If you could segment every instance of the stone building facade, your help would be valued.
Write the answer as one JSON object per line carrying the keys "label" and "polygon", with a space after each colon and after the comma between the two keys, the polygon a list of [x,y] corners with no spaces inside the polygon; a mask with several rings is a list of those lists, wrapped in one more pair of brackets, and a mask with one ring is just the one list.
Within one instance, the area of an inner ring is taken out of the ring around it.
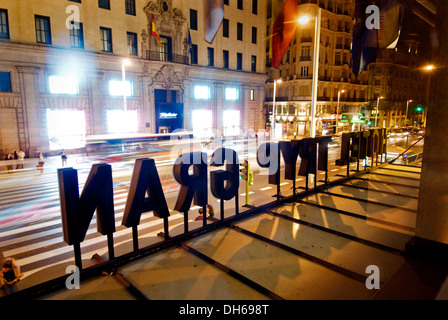
{"label": "stone building facade", "polygon": [[[279,69],[267,68],[269,80],[266,90],[266,113],[271,114],[273,107],[273,83],[275,79],[282,79],[282,83],[277,85],[276,92],[276,119],[283,127],[283,136],[291,136],[295,133],[299,136],[305,136],[309,135],[312,91],[315,33],[315,24],[314,17],[319,7],[322,9],[319,62],[318,87],[316,113],[316,124],[317,134],[328,134],[335,132],[336,118],[338,116],[338,132],[350,130],[359,125],[355,123],[360,112],[366,113],[369,97],[369,71],[364,71],[357,77],[352,73],[351,52],[353,25],[354,0],[298,0],[298,9],[299,15],[309,15],[312,19],[307,25],[299,26]],[[268,8],[268,39],[271,34],[273,22]],[[269,67],[269,41],[267,41],[266,57]]]}
{"label": "stone building facade", "polygon": [[[83,151],[83,146],[79,142],[83,137],[111,133],[146,133],[172,132],[176,129],[193,131],[200,135],[208,133],[213,127],[230,136],[251,129],[264,129],[265,72],[264,31],[266,27],[266,6],[260,0],[225,1],[225,20],[211,45],[204,40],[202,1],[174,0],[71,0],[63,1],[5,0],[0,3],[0,156],[21,148],[32,158],[40,151],[49,152],[72,148]],[[161,42],[160,46],[152,32],[153,21]]]}

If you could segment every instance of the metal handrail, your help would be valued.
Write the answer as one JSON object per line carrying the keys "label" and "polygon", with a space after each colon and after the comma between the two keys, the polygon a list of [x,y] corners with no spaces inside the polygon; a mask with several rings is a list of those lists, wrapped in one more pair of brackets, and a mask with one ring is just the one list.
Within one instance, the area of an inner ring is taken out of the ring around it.
{"label": "metal handrail", "polygon": [[399,155],[394,159],[390,161],[389,160],[389,164],[392,164],[401,157],[405,154],[418,143],[423,139],[425,138],[425,135],[424,135],[414,143]]}

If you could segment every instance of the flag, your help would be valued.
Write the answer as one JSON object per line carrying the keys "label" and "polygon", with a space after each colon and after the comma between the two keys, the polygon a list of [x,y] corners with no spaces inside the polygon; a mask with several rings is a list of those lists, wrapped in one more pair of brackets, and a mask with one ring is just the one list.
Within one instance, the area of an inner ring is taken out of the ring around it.
{"label": "flag", "polygon": [[404,5],[403,0],[388,0],[383,7],[381,11],[381,26],[378,32],[379,49],[387,48],[388,49],[394,49],[398,42],[402,27],[404,14]]}
{"label": "flag", "polygon": [[203,0],[204,20],[204,40],[211,44],[213,41],[219,28],[222,23],[224,16],[224,4],[223,0]]}
{"label": "flag", "polygon": [[152,36],[155,36],[157,40],[158,46],[161,47],[162,47],[161,41],[155,25],[154,19],[152,19]]}
{"label": "flag", "polygon": [[192,55],[192,43],[190,29],[188,25],[188,37],[187,42],[189,50],[190,56]]}
{"label": "flag", "polygon": [[[275,68],[279,68],[281,62],[291,41],[295,34],[297,27],[297,20],[298,16],[297,11],[297,0],[284,0],[281,9],[276,16],[272,16],[275,20],[271,39],[271,66]],[[276,9],[274,4],[273,11],[274,13]]]}
{"label": "flag", "polygon": [[[403,0],[384,0],[380,1],[364,0],[356,0],[355,5],[355,25],[353,31],[353,36],[352,57],[353,63],[352,67],[353,73],[357,76],[371,63],[376,61],[377,55],[385,49],[394,49],[398,42],[402,26],[403,18],[405,9]],[[375,3],[380,4],[379,17],[374,18],[379,20],[379,29],[374,28],[370,29],[366,27],[366,20],[371,13],[366,13],[366,8],[370,5]]]}

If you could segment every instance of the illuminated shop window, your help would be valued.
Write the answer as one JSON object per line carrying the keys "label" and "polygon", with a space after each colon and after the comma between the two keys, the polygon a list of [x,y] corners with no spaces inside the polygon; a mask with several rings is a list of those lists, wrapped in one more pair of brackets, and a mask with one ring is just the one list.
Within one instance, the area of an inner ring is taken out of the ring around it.
{"label": "illuminated shop window", "polygon": [[121,96],[125,95],[129,97],[129,96],[133,96],[133,82],[131,81],[125,81],[123,86],[123,81],[119,80],[110,80],[109,83],[109,94],[112,96]]}
{"label": "illuminated shop window", "polygon": [[126,112],[123,110],[107,110],[107,119],[108,133],[112,134],[117,133],[134,133],[138,132],[138,125],[137,110],[127,110]]}
{"label": "illuminated shop window", "polygon": [[192,113],[192,124],[194,136],[197,138],[209,138],[213,136],[213,132],[212,130],[213,124],[212,111],[210,110],[193,110]]}
{"label": "illuminated shop window", "polygon": [[208,86],[200,86],[198,85],[194,87],[194,98],[196,99],[200,99],[209,100],[211,96],[210,93],[210,87]]}
{"label": "illuminated shop window", "polygon": [[67,94],[78,95],[79,93],[79,82],[77,78],[72,76],[58,76],[54,75],[49,77],[49,92],[52,94]]}
{"label": "illuminated shop window", "polygon": [[47,129],[50,146],[50,150],[73,149],[81,148],[85,147],[86,126],[85,115],[85,110],[53,109],[47,109],[46,113],[47,119]]}
{"label": "illuminated shop window", "polygon": [[226,88],[225,91],[225,100],[229,100],[234,101],[239,100],[239,90],[236,88]]}
{"label": "illuminated shop window", "polygon": [[240,111],[238,110],[225,110],[223,114],[223,118],[224,136],[238,136],[240,133]]}

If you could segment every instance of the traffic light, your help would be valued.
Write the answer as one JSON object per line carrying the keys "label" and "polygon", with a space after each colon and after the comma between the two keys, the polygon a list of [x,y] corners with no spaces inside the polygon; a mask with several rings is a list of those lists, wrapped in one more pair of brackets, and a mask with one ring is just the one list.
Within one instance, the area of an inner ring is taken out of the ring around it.
{"label": "traffic light", "polygon": [[418,105],[416,109],[417,112],[419,112],[423,111],[423,106],[422,105]]}
{"label": "traffic light", "polygon": [[242,180],[244,180],[248,181],[249,175],[249,163],[246,159],[240,166],[242,166],[242,168],[240,168],[240,176]]}

